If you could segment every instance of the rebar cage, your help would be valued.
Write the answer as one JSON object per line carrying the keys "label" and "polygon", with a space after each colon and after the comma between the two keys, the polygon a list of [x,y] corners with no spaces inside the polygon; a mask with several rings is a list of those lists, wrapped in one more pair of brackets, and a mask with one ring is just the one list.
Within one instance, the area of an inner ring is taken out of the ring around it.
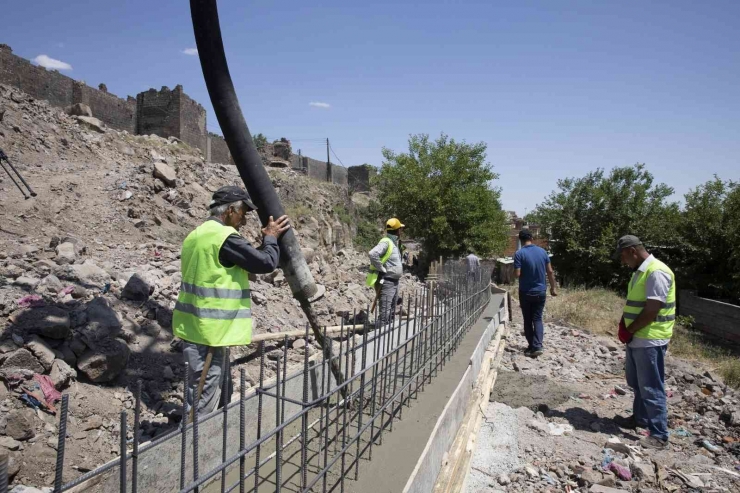
{"label": "rebar cage", "polygon": [[[403,412],[441,371],[487,305],[492,265],[485,263],[476,272],[468,272],[464,262],[450,260],[437,271],[436,279],[427,281],[384,326],[364,319],[360,327],[342,325],[339,334],[324,334],[325,350],[310,357],[308,347],[310,336],[307,324],[302,365],[289,368],[287,335],[280,351],[273,350],[267,360],[264,341],[259,344],[260,372],[258,386],[247,389],[245,368],[241,368],[238,401],[223,404],[219,410],[202,417],[195,408],[191,422],[184,405],[178,429],[148,443],[140,444],[141,381],[134,390],[133,429],[129,429],[127,410],[120,413],[120,457],[63,485],[69,397],[63,394],[60,413],[54,492],[76,491],[97,492],[222,492],[344,492],[346,482],[359,478],[361,461],[372,460],[373,448],[382,445],[384,433],[392,432],[394,423],[403,419]],[[7,493],[7,474],[3,480],[4,465],[0,463],[0,493]],[[275,378],[265,379],[267,365],[275,372]],[[224,378],[232,374],[227,360]],[[223,399],[229,399],[228,392],[222,392]],[[126,440],[130,430],[134,438]]]}

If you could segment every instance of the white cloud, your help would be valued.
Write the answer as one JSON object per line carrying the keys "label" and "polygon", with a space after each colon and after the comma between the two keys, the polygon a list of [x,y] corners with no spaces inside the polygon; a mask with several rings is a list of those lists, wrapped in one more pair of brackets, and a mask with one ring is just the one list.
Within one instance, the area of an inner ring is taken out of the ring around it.
{"label": "white cloud", "polygon": [[45,54],[41,54],[31,60],[40,66],[50,69],[63,70],[72,70],[72,66],[67,63],[50,57]]}
{"label": "white cloud", "polygon": [[182,51],[183,54],[193,56],[198,55],[198,51],[197,48],[187,48]]}
{"label": "white cloud", "polygon": [[310,102],[309,105],[313,107],[322,108],[330,108],[331,106],[330,104],[323,102]]}

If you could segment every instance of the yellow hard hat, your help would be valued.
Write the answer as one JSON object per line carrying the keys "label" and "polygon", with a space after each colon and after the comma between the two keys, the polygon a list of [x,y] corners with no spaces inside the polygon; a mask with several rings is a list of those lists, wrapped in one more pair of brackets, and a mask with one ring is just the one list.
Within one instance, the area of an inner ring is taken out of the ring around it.
{"label": "yellow hard hat", "polygon": [[399,219],[395,218],[390,218],[386,223],[386,229],[389,230],[396,230],[405,227],[405,225],[401,223]]}

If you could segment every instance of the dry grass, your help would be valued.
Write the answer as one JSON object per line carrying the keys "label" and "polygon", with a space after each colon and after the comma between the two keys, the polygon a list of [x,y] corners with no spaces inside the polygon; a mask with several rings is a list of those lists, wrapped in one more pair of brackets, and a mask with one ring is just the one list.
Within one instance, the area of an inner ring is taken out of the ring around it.
{"label": "dry grass", "polygon": [[595,289],[575,288],[575,289],[560,289],[557,297],[549,297],[546,304],[545,319],[551,322],[565,322],[586,329],[595,334],[616,336],[618,326],[624,304],[624,299],[614,292],[606,289]]}
{"label": "dry grass", "polygon": [[[598,288],[592,289],[577,288],[573,289],[560,289],[557,297],[548,297],[545,312],[545,321],[567,323],[600,335],[616,336],[618,325],[624,304],[624,298],[612,291]],[[740,388],[740,348],[707,336],[700,331],[677,325],[674,329],[674,334],[669,347],[672,355],[688,360],[700,362],[712,368],[721,375],[725,383],[736,388]],[[512,296],[516,296],[518,287],[515,285],[510,288]]]}

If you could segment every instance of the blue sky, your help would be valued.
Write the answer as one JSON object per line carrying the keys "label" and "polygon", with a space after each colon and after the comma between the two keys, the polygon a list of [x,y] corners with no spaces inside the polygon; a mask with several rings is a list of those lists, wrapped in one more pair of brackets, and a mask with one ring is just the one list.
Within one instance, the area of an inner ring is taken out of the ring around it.
{"label": "blue sky", "polygon": [[[716,174],[725,179],[740,179],[740,1],[607,1],[476,2],[381,0],[370,2],[327,0],[322,2],[222,0],[219,5],[228,59],[243,110],[252,131],[274,138],[287,137],[306,154],[321,159],[326,153],[317,139],[328,137],[343,164],[382,163],[381,147],[404,151],[409,134],[444,132],[459,140],[488,143],[488,158],[498,173],[504,207],[523,215],[555,188],[558,177],[581,176],[592,170],[644,162],[659,181],[674,187],[679,196]],[[207,108],[210,128],[218,132],[197,58],[182,51],[195,47],[187,0],[105,2],[36,0],[16,3],[5,9],[0,41],[10,45],[16,54],[31,59],[43,54],[73,67],[64,73],[95,86],[104,81],[111,92],[124,97],[152,87],[183,85],[186,92]],[[329,107],[310,106],[311,102],[327,103]]]}

